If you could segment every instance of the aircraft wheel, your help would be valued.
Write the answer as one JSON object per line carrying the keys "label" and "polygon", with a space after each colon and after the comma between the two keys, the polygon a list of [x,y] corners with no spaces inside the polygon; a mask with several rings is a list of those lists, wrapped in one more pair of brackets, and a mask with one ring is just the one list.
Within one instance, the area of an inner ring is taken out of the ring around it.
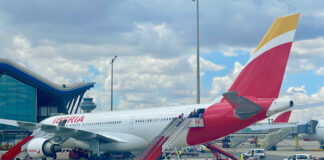
{"label": "aircraft wheel", "polygon": [[269,149],[275,151],[277,150],[277,147],[275,146],[273,146]]}

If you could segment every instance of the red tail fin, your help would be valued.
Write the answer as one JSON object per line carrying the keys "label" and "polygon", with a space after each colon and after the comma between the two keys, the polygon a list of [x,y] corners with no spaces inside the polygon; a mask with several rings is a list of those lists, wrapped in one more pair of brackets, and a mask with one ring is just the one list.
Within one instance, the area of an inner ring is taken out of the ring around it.
{"label": "red tail fin", "polygon": [[292,15],[279,18],[274,22],[256,49],[252,54],[247,64],[241,72],[228,91],[237,91],[240,95],[245,96],[251,96],[259,98],[277,98],[279,94],[280,89],[285,70],[293,40],[299,17],[299,13],[294,15]]}
{"label": "red tail fin", "polygon": [[289,121],[291,113],[291,111],[286,111],[288,112],[285,112],[279,115],[274,121],[274,123],[287,123]]}

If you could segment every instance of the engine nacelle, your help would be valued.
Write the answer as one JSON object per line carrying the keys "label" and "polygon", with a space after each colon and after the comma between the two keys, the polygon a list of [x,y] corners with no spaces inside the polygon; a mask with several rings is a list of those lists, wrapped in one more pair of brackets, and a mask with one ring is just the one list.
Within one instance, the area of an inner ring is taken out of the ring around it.
{"label": "engine nacelle", "polygon": [[36,159],[40,159],[48,157],[56,157],[56,152],[57,152],[61,151],[61,147],[59,144],[55,144],[49,141],[48,139],[44,138],[35,138],[30,141],[27,146],[27,152],[31,157]]}
{"label": "engine nacelle", "polygon": [[292,100],[284,98],[279,98],[275,100],[274,100],[268,110],[266,114],[267,117],[269,117],[275,114],[286,110],[292,107],[293,107],[294,104]]}

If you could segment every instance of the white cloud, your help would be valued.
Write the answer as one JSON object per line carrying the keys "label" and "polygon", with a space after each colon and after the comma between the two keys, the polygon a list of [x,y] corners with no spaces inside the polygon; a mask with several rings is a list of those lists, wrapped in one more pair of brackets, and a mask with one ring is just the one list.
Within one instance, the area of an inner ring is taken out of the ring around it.
{"label": "white cloud", "polygon": [[213,78],[212,87],[212,91],[211,89],[210,94],[214,96],[215,97],[221,93],[222,92],[226,91],[230,86],[236,78],[240,72],[243,68],[243,67],[239,62],[235,62],[233,72],[228,75],[227,75],[220,77],[215,77]]}
{"label": "white cloud", "polygon": [[29,50],[30,52],[31,45],[29,41],[28,41],[23,37],[19,36],[15,36],[13,40],[13,43],[12,44],[17,54],[20,58],[26,58],[28,55]]}
{"label": "white cloud", "polygon": [[[195,102],[195,71],[196,67],[195,58],[195,54],[187,55],[177,55],[173,57],[165,58],[159,58],[146,53],[134,55],[132,54],[141,52],[141,47],[134,47],[134,52],[130,53],[122,47],[110,44],[95,45],[70,43],[68,44],[62,44],[54,41],[44,40],[37,44],[32,42],[23,36],[17,36],[13,38],[12,45],[2,49],[6,52],[2,57],[13,59],[33,71],[58,84],[68,84],[82,81],[84,77],[88,77],[91,81],[95,81],[100,87],[92,89],[86,95],[94,97],[94,101],[98,104],[98,108],[106,110],[109,108],[110,100],[110,57],[103,58],[105,48],[109,51],[115,49],[121,52],[114,64],[114,90],[115,96],[119,102],[118,109],[123,109],[161,106],[173,103],[178,103],[187,104]],[[203,58],[200,58],[202,76],[204,71],[218,71],[224,69],[224,66],[215,64]],[[156,26],[151,26],[154,31],[145,34],[153,34],[163,39],[163,36],[169,36],[165,32],[165,25],[160,25]],[[93,66],[100,72],[96,74],[90,73],[89,69],[89,65]],[[202,97],[202,102],[210,100],[210,98]],[[202,90],[202,95],[208,95],[206,90]],[[177,47],[185,47],[181,45]],[[166,32],[173,32],[168,30]],[[113,54],[107,54],[108,56]],[[150,35],[145,36],[150,37]]]}
{"label": "white cloud", "polygon": [[317,38],[311,39],[301,40],[294,42],[292,49],[291,59],[290,59],[287,71],[290,72],[309,71],[313,71],[316,75],[320,75],[320,76],[324,75],[323,71],[324,69],[322,61],[324,57],[324,39],[323,37],[319,37]]}
{"label": "white cloud", "polygon": [[50,58],[46,56],[42,57],[42,56],[36,53],[39,48],[43,48],[44,53],[51,52],[53,47],[47,47],[48,49],[45,49],[46,47],[40,46],[33,47],[31,42],[22,36],[13,36],[12,46],[4,49],[4,53],[3,58],[8,58],[18,62],[22,65],[48,79],[56,83],[62,84],[62,83],[66,84],[71,83],[78,83],[82,81],[82,75],[86,75],[88,73],[88,69],[87,64],[78,63],[77,61],[70,60],[62,56],[54,56]]}
{"label": "white cloud", "polygon": [[299,87],[289,87],[287,90],[287,91],[279,93],[282,95],[279,97],[283,97],[293,99],[295,104],[302,104],[306,102],[309,103],[313,103],[308,101],[310,101],[310,97],[308,95],[304,85],[303,85]]}
{"label": "white cloud", "polygon": [[[282,93],[281,97],[289,98],[293,100],[294,100],[295,106],[309,104],[321,102],[323,102],[324,96],[324,86],[319,89],[319,91],[309,96],[306,90],[304,85],[303,85],[299,87],[289,87],[286,92]],[[292,122],[301,122],[306,119],[309,118],[315,119],[320,120],[318,119],[323,119],[324,115],[324,106],[323,106],[312,108],[300,110],[293,110],[290,120]]]}
{"label": "white cloud", "polygon": [[318,75],[324,76],[324,67],[320,67],[316,69],[315,73]]}
{"label": "white cloud", "polygon": [[[201,70],[210,71],[219,71],[224,69],[225,67],[226,66],[216,64],[201,57],[200,58],[200,68]],[[188,62],[190,63],[192,70],[192,71],[196,71],[197,69],[197,59],[196,55],[193,55],[188,58]]]}
{"label": "white cloud", "polygon": [[229,46],[221,44],[222,45],[216,44],[218,45],[212,45],[200,47],[201,49],[200,48],[201,53],[208,54],[214,54],[215,50],[216,51],[220,52],[223,56],[230,57],[234,57],[239,56],[239,54],[251,53],[255,48],[253,47],[234,46]]}
{"label": "white cloud", "polygon": [[122,33],[120,39],[124,43],[129,45],[138,47],[136,52],[132,55],[144,54],[156,57],[165,58],[177,57],[177,56],[193,52],[193,48],[185,45],[185,41],[181,32],[174,32],[168,24],[162,23],[158,24],[150,23],[140,23],[136,22],[135,27],[132,31],[128,32]]}
{"label": "white cloud", "polygon": [[317,38],[301,40],[294,42],[292,50],[293,53],[301,57],[306,56],[320,56],[324,57],[323,53],[324,45],[324,38],[322,37],[317,37]]}
{"label": "white cloud", "polygon": [[[153,3],[149,1],[128,1],[105,4],[101,3],[81,3],[77,6],[73,5],[63,6],[55,2],[46,2],[41,4],[25,3],[18,5],[11,1],[0,4],[0,33],[2,37],[0,45],[1,56],[12,59],[41,75],[57,83],[67,83],[80,82],[85,77],[96,82],[98,87],[90,90],[89,95],[94,96],[97,104],[103,108],[109,107],[110,95],[110,58],[117,54],[118,58],[115,63],[115,95],[119,100],[121,109],[140,107],[151,107],[174,103],[186,104],[195,102],[196,80],[195,39],[194,3],[179,0],[172,3],[157,1]],[[324,38],[320,37],[323,26],[322,21],[322,6],[307,1],[290,4],[283,2],[256,2],[248,1],[244,2],[228,1],[219,2],[208,0],[200,4],[205,10],[201,13],[201,52],[206,53],[220,52],[225,56],[237,56],[241,51],[250,52],[252,46],[256,45],[276,17],[301,10],[305,16],[301,18],[300,28],[305,30],[299,34],[299,38],[311,37],[307,40],[301,40],[294,43],[291,64],[288,68],[293,71],[311,70],[318,75],[323,75],[323,62]],[[231,84],[243,67],[240,63],[236,62],[232,73],[213,79],[212,90],[202,90],[202,101],[205,102],[225,91]],[[221,71],[225,66],[213,63],[207,59],[200,58],[202,75],[204,77],[204,71]],[[296,93],[296,97],[307,100],[309,99],[318,100],[322,94],[308,96],[306,92]],[[93,66],[100,72],[96,74],[90,73],[89,65]],[[312,22],[311,17],[315,17],[317,21]],[[93,12],[92,8],[96,8],[98,12]],[[314,35],[309,35],[309,31],[313,31]],[[63,10],[67,12],[56,12]],[[310,28],[307,24],[312,24]],[[84,20],[86,16],[88,20]]]}
{"label": "white cloud", "polygon": [[318,92],[314,94],[311,95],[311,99],[316,102],[323,102],[324,98],[324,86],[322,86]]}

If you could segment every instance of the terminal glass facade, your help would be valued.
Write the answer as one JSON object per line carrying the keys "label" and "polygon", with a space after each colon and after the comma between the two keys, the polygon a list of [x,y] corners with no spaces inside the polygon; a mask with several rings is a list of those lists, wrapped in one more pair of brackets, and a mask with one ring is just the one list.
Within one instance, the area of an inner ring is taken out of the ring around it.
{"label": "terminal glass facade", "polygon": [[[35,88],[20,81],[8,75],[4,74],[2,74],[0,78],[0,118],[16,120],[34,122],[36,122],[36,88]],[[12,127],[6,126],[4,125],[0,125],[0,129],[10,128],[14,128]]]}

